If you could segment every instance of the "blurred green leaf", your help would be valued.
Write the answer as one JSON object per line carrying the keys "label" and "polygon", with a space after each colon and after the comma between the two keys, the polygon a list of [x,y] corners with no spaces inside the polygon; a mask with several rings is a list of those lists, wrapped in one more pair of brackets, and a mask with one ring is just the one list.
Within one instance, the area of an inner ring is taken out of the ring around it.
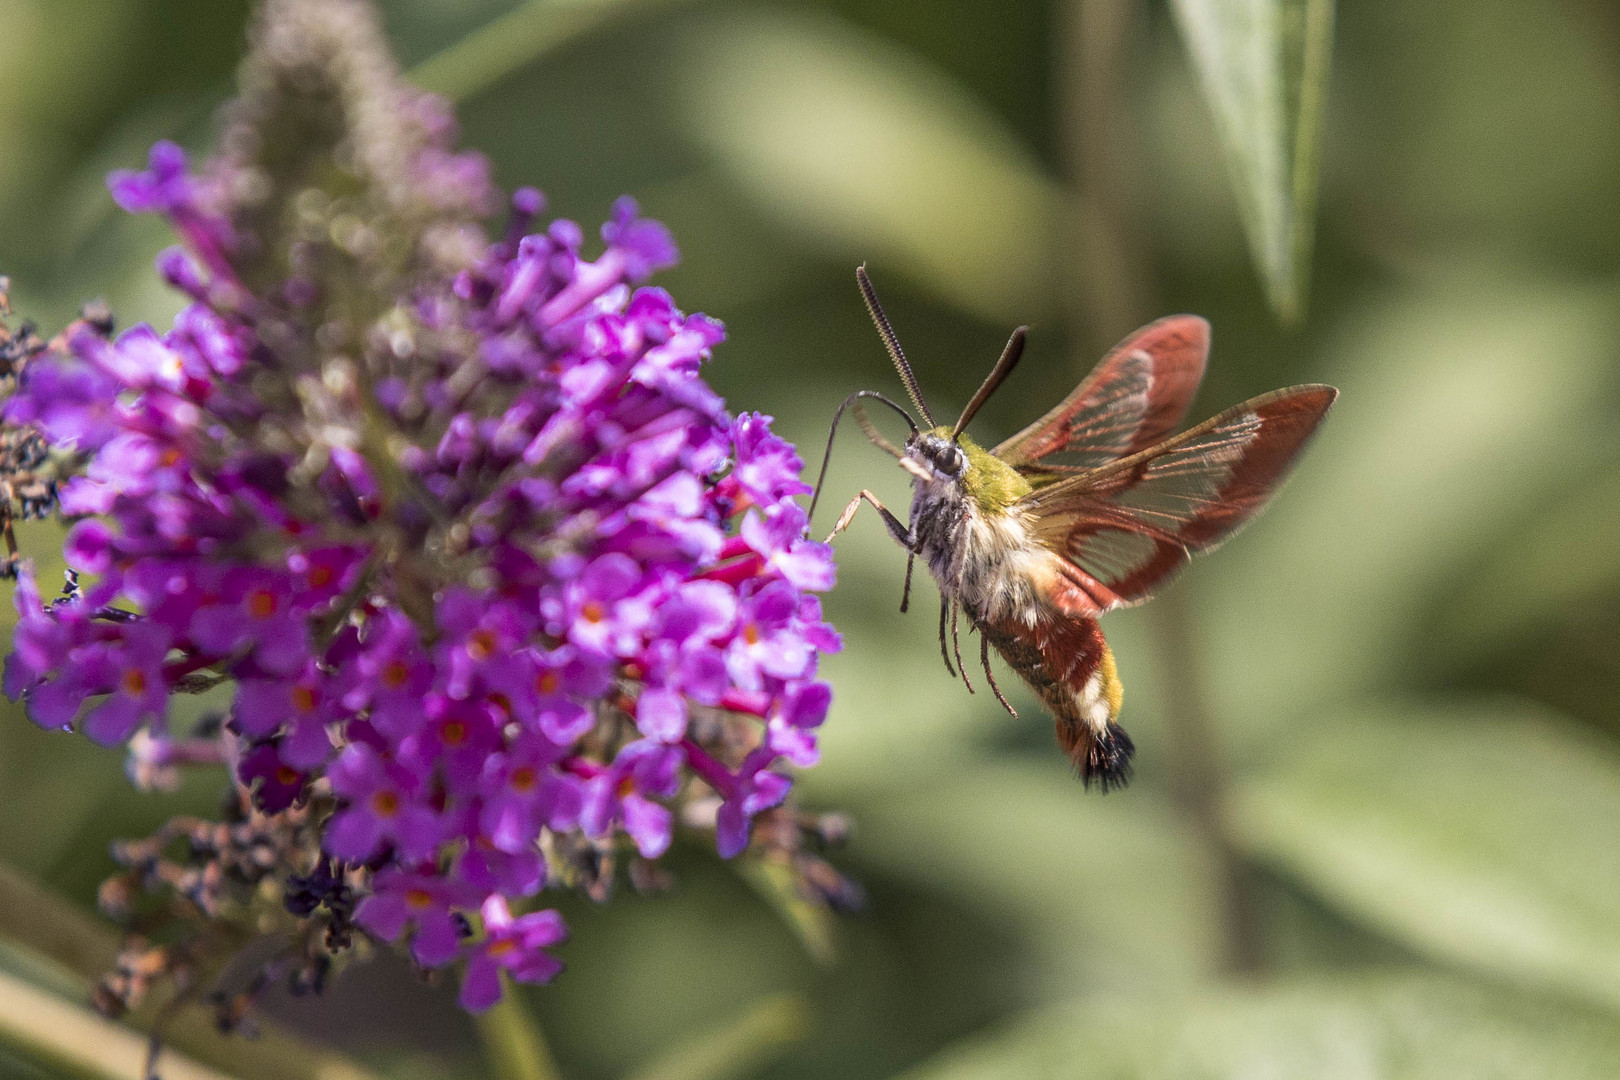
{"label": "blurred green leaf", "polygon": [[808,1002],[797,994],[778,994],[760,1000],[735,1019],[711,1030],[698,1033],[654,1062],[632,1074],[631,1080],[729,1080],[750,1074],[788,1045],[805,1037],[810,1025]]}
{"label": "blurred green leaf", "polygon": [[528,0],[410,70],[408,78],[418,86],[460,102],[486,91],[517,70],[601,27],[673,0]]}
{"label": "blurred green leaf", "polygon": [[[1263,519],[1190,574],[1185,586],[1199,587],[1199,635],[1217,716],[1245,754],[1290,734],[1300,717],[1383,693],[1431,658],[1430,628],[1456,592],[1456,569],[1478,559],[1502,530],[1519,529],[1527,499],[1563,489],[1570,474],[1606,456],[1613,439],[1615,367],[1599,360],[1620,349],[1620,292],[1609,280],[1575,284],[1528,277],[1478,262],[1437,267],[1427,280],[1408,281],[1335,329],[1320,365],[1301,374],[1337,383],[1344,392],[1293,478]],[[1223,355],[1217,328],[1213,363]]]}
{"label": "blurred green leaf", "polygon": [[1333,64],[1346,78],[1335,77],[1335,109],[1324,202],[1336,205],[1334,236],[1388,264],[1405,264],[1460,245],[1505,252],[1546,267],[1613,266],[1606,256],[1620,241],[1620,200],[1614,199],[1614,178],[1620,170],[1620,84],[1612,3],[1569,4],[1559,0],[1471,0],[1465,3],[1373,3],[1342,6]]}
{"label": "blurred green leaf", "polygon": [[[1507,532],[1494,547],[1459,573],[1457,590],[1439,614],[1434,637],[1449,664],[1511,651],[1514,645],[1544,633],[1587,604],[1609,606],[1620,583],[1620,492],[1620,469],[1612,459],[1590,469],[1572,468],[1569,487],[1545,504],[1537,499],[1520,527]],[[1511,582],[1511,602],[1504,602],[1504,584]]]}
{"label": "blurred green leaf", "polygon": [[1251,249],[1270,304],[1280,319],[1291,322],[1302,313],[1309,276],[1333,21],[1333,0],[1173,0],[1172,7],[1221,137]]}
{"label": "blurred green leaf", "polygon": [[880,287],[889,268],[903,272],[961,309],[994,322],[1028,321],[1052,310],[1063,194],[1004,124],[945,74],[830,17],[754,9],[694,24],[671,49],[683,120],[754,201],[836,257],[852,263],[869,259]]}
{"label": "blurred green leaf", "polygon": [[1620,818],[1620,761],[1611,745],[1542,708],[1509,702],[1482,701],[1439,705],[1407,705],[1334,716],[1262,773],[1241,783],[1230,814],[1236,842],[1249,853],[1302,881],[1336,907],[1421,951],[1519,981],[1571,993],[1620,1010],[1620,846],[1614,842]]}
{"label": "blurred green leaf", "polygon": [[1491,990],[1421,972],[1390,971],[1330,979],[1289,980],[1259,987],[1208,992],[1184,1001],[1131,1002],[1087,1000],[1040,1012],[1002,1030],[967,1042],[906,1075],[906,1080],[1404,1080],[1582,1080],[1612,1077],[1620,1060],[1620,1033],[1609,1018],[1523,995]]}
{"label": "blurred green leaf", "polygon": [[984,906],[1039,945],[1037,975],[1055,991],[1080,985],[1102,985],[1128,989],[1189,985],[1213,967],[1222,930],[1214,921],[1221,907],[1213,893],[1214,869],[1192,830],[1141,785],[1129,800],[1088,798],[1056,752],[1032,765],[984,764],[930,777],[922,784],[898,784],[889,797],[858,805],[858,852],[895,874],[927,882]]}
{"label": "blurred green leaf", "polygon": [[752,857],[733,861],[734,869],[771,905],[794,932],[811,957],[822,965],[832,964],[837,958],[836,925],[833,915],[825,905],[813,902],[802,895],[795,873],[789,866],[761,858]]}

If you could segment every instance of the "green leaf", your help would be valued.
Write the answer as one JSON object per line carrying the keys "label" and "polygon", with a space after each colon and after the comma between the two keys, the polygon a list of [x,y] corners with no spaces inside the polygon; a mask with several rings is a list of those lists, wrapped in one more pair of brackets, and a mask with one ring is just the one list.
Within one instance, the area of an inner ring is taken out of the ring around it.
{"label": "green leaf", "polygon": [[1062,192],[998,118],[942,73],[829,17],[755,9],[701,22],[668,51],[675,58],[679,116],[749,198],[829,254],[852,263],[870,260],[880,281],[886,268],[896,268],[959,307],[994,322],[1027,321],[1054,307]]}
{"label": "green leaf", "polygon": [[[1528,501],[1567,484],[1572,471],[1588,468],[1612,446],[1612,357],[1620,346],[1620,292],[1611,281],[1574,284],[1536,280],[1476,258],[1467,265],[1442,264],[1341,324],[1314,371],[1344,391],[1319,436],[1265,517],[1207,561],[1192,567],[1183,586],[1199,588],[1199,639],[1220,725],[1248,754],[1298,730],[1301,719],[1355,701],[1382,696],[1433,658],[1432,626],[1458,594],[1458,568],[1473,565],[1493,534],[1519,526]],[[1223,355],[1217,331],[1214,362]]]}
{"label": "green leaf", "polygon": [[[1567,489],[1544,505],[1536,505],[1519,527],[1507,532],[1482,559],[1467,566],[1458,577],[1458,591],[1440,611],[1433,635],[1444,659],[1452,664],[1513,651],[1516,645],[1594,607],[1609,610],[1620,585],[1620,564],[1613,556],[1620,548],[1620,465],[1611,458],[1588,470],[1572,466]],[[1512,582],[1512,603],[1503,603],[1503,582]]]}
{"label": "green leaf", "polygon": [[1240,782],[1230,816],[1236,842],[1254,857],[1279,868],[1348,914],[1429,955],[1620,1009],[1620,848],[1614,837],[1620,818],[1620,761],[1611,744],[1542,708],[1512,702],[1484,701],[1443,706],[1407,705],[1332,717],[1259,776]]}
{"label": "green leaf", "polygon": [[790,867],[774,861],[752,856],[734,860],[731,864],[737,873],[766,900],[794,933],[809,955],[820,965],[831,965],[837,960],[837,930],[833,914],[825,905],[808,899],[802,894],[796,875]]}
{"label": "green leaf", "polygon": [[1280,319],[1291,322],[1303,312],[1308,280],[1318,182],[1320,149],[1333,24],[1333,0],[1172,0],[1172,6],[1222,141],[1250,247],[1269,302]]}
{"label": "green leaf", "polygon": [[408,76],[413,83],[456,101],[465,101],[493,88],[510,75],[609,24],[627,19],[642,10],[656,7],[670,0],[528,0],[418,65]]}
{"label": "green leaf", "polygon": [[1337,1080],[1591,1080],[1613,1076],[1620,1054],[1620,1034],[1610,1018],[1554,1002],[1415,971],[1390,971],[1327,979],[1291,979],[1264,986],[1207,992],[1184,1001],[1086,1000],[1039,1012],[994,1033],[968,1041],[904,1076],[908,1080],[1257,1080],[1262,1077]]}
{"label": "green leaf", "polygon": [[854,805],[859,831],[854,850],[889,874],[935,887],[979,907],[1039,945],[1032,964],[1034,980],[1054,994],[1070,994],[1077,985],[1135,989],[1188,985],[1209,974],[1218,956],[1221,933],[1215,869],[1193,830],[1143,784],[1126,800],[1087,798],[1062,757],[1055,752],[1029,764],[980,763],[929,776],[925,782],[896,783],[890,795]]}

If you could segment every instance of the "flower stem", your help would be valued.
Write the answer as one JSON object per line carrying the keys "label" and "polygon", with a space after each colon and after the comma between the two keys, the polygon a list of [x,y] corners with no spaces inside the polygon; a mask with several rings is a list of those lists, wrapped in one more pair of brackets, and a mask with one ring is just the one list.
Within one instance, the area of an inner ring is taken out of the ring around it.
{"label": "flower stem", "polygon": [[721,1080],[750,1075],[788,1045],[803,1038],[810,1028],[810,1010],[804,998],[798,994],[784,993],[767,997],[753,1004],[741,1015],[683,1043],[633,1074],[630,1080]]}
{"label": "flower stem", "polygon": [[500,1001],[487,1011],[475,1017],[476,1027],[495,1080],[561,1080],[561,1075],[539,1028],[503,974],[503,993]]}
{"label": "flower stem", "polygon": [[[228,1069],[242,1080],[374,1080],[373,1075],[342,1056],[289,1035],[264,1019],[255,1022],[261,1034],[253,1040],[219,1034],[210,1010],[188,1005],[166,1018],[161,1031],[164,1044],[214,1066]],[[85,990],[111,968],[118,952],[117,936],[106,924],[4,865],[0,865],[0,938],[55,962],[72,974]],[[129,1017],[134,1026],[147,1028],[162,1008],[159,1002]]]}
{"label": "flower stem", "polygon": [[[72,1077],[76,1080],[145,1080],[149,1040],[80,1006],[73,1005],[8,974],[0,973],[0,1046],[20,1058],[35,1063],[54,1076]],[[160,1058],[161,1074],[166,1080],[226,1080],[226,1076],[187,1058],[166,1051]]]}
{"label": "flower stem", "polygon": [[[1077,269],[1073,322],[1092,359],[1157,313],[1151,266],[1138,253],[1147,250],[1133,225],[1130,193],[1137,170],[1132,168],[1131,122],[1121,94],[1132,67],[1131,47],[1143,15],[1138,0],[1070,0],[1065,9],[1063,142],[1069,179],[1075,191],[1076,248],[1088,264]],[[1250,872],[1225,829],[1226,782],[1203,685],[1198,676],[1186,584],[1153,603],[1151,628],[1164,670],[1172,673],[1166,720],[1172,789],[1179,807],[1213,853],[1224,937],[1219,966],[1231,972],[1258,967],[1258,940],[1254,921]]]}

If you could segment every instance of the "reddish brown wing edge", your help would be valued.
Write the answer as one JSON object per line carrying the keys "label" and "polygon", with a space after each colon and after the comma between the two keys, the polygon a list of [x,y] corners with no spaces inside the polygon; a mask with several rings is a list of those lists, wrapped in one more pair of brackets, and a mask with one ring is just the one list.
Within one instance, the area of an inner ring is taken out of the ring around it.
{"label": "reddish brown wing edge", "polygon": [[[1024,466],[1061,451],[1095,449],[1109,459],[1134,454],[1170,434],[1183,420],[1202,379],[1210,345],[1210,324],[1200,316],[1183,314],[1161,318],[1123,339],[1062,402],[1028,427],[996,446],[991,453],[1012,465]],[[1125,387],[1126,381],[1140,381],[1141,387]]]}
{"label": "reddish brown wing edge", "polygon": [[[1090,616],[1145,600],[1151,591],[1172,577],[1195,554],[1213,548],[1253,518],[1275,492],[1337,396],[1337,389],[1322,385],[1306,385],[1275,391],[1239,404],[1183,434],[1096,469],[1037,490],[1018,505],[1033,516],[1036,536],[1066,558],[1062,606],[1075,616]],[[1110,536],[1128,542],[1116,544],[1111,568],[1095,565]]]}

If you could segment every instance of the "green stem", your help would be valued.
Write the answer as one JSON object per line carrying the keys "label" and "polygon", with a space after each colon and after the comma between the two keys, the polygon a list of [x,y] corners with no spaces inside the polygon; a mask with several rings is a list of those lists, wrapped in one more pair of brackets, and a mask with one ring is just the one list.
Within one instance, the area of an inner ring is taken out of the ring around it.
{"label": "green stem", "polygon": [[529,0],[416,66],[407,74],[411,83],[459,102],[476,96],[535,60],[635,12],[656,7],[672,0]]}
{"label": "green stem", "polygon": [[[1077,338],[1088,345],[1088,364],[1124,335],[1158,314],[1152,268],[1140,253],[1146,250],[1131,215],[1132,160],[1131,125],[1121,93],[1132,67],[1131,48],[1141,16],[1139,0],[1069,0],[1064,31],[1064,146],[1067,169],[1081,209],[1074,215],[1079,232],[1075,249],[1084,253],[1088,266],[1077,268],[1075,325],[1083,330]],[[1250,871],[1225,829],[1226,779],[1197,662],[1186,584],[1153,603],[1151,628],[1163,668],[1170,676],[1165,726],[1171,745],[1169,755],[1170,782],[1179,808],[1213,853],[1224,938],[1220,967],[1230,971],[1249,971],[1260,964]]]}
{"label": "green stem", "polygon": [[[82,1008],[69,1003],[8,974],[0,973],[0,1045],[20,1058],[36,1064],[52,1074],[83,1080],[145,1080],[148,1039]],[[224,1074],[168,1051],[159,1059],[163,1080],[228,1080]]]}
{"label": "green stem", "polygon": [[509,982],[503,974],[503,996],[495,1006],[476,1017],[476,1026],[494,1077],[498,1080],[561,1080],[561,1075],[540,1030]]}
{"label": "green stem", "polygon": [[796,994],[777,994],[758,1001],[737,1018],[689,1040],[633,1074],[631,1080],[726,1080],[751,1074],[790,1044],[804,1038],[810,1028],[810,1010],[804,998]]}
{"label": "green stem", "polygon": [[[211,1010],[190,1004],[165,1017],[162,1027],[163,1044],[246,1080],[375,1080],[374,1075],[338,1054],[285,1033],[268,1021],[258,1020],[259,1037],[251,1039],[219,1033]],[[111,968],[118,952],[118,937],[104,922],[77,909],[72,903],[0,864],[0,937],[51,961],[70,972],[84,992]],[[149,1031],[164,1002],[154,1000],[129,1018],[130,1025]]]}
{"label": "green stem", "polygon": [[1186,585],[1156,600],[1150,623],[1165,671],[1175,673],[1166,686],[1166,729],[1172,739],[1168,754],[1174,795],[1184,813],[1215,853],[1216,888],[1225,932],[1223,968],[1235,972],[1252,972],[1262,966],[1263,950],[1255,900],[1255,880],[1227,825],[1226,773],[1207,704],[1207,690],[1194,637],[1195,621]]}

